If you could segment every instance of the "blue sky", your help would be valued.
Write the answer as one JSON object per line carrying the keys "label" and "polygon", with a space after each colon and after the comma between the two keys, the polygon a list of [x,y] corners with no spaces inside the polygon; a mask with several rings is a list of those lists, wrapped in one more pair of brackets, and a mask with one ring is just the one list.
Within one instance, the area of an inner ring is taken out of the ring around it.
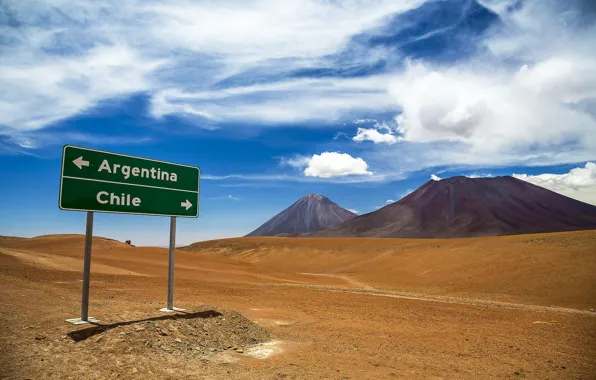
{"label": "blue sky", "polygon": [[[83,233],[85,213],[60,211],[57,204],[62,145],[70,144],[202,167],[200,218],[179,220],[178,243],[183,244],[206,239],[245,235],[308,192],[323,194],[344,207],[366,213],[397,199],[431,179],[455,175],[484,176],[511,175],[596,205],[596,8],[592,1],[446,0],[354,0],[155,1],[125,0],[100,2],[50,0],[42,1],[9,1],[0,3],[0,116],[0,235],[33,236],[52,233]],[[168,218],[96,214],[95,234],[145,245],[167,245]]]}

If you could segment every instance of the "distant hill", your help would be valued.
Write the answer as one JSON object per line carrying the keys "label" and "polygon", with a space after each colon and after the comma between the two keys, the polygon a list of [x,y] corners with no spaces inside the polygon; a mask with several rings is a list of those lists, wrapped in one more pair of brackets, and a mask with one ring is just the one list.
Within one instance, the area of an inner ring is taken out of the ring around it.
{"label": "distant hill", "polygon": [[327,198],[318,194],[309,194],[295,202],[295,203],[272,218],[247,236],[295,236],[299,234],[315,231],[321,229],[334,227],[339,225],[347,220],[354,218],[355,214],[341,207]]}
{"label": "distant hill", "polygon": [[399,201],[373,212],[356,217],[335,228],[313,233],[312,236],[329,237],[393,237],[426,238],[472,237],[568,231],[596,229],[596,207],[567,197],[543,188],[509,176],[492,178],[470,178],[458,176],[437,181],[431,180]]}

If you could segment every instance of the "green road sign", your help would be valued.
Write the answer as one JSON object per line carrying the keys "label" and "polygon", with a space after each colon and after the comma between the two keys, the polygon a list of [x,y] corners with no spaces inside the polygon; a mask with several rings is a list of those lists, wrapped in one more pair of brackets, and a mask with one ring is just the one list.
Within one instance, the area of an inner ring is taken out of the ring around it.
{"label": "green road sign", "polygon": [[200,168],[195,167],[77,147],[66,145],[63,150],[59,203],[59,207],[63,210],[94,211],[116,213],[187,217],[197,218],[198,213]]}

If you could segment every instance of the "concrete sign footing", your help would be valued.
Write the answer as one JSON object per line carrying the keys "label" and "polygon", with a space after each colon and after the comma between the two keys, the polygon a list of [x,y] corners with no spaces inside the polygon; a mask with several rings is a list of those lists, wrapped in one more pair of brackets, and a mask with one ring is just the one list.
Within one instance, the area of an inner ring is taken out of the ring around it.
{"label": "concrete sign footing", "polygon": [[186,311],[186,309],[179,308],[175,307],[171,308],[173,309],[163,308],[158,311],[165,312],[179,312]]}
{"label": "concrete sign footing", "polygon": [[87,321],[84,321],[80,318],[66,319],[65,321],[70,323],[74,325],[89,324],[94,323],[98,323],[101,321],[93,317],[88,317]]}

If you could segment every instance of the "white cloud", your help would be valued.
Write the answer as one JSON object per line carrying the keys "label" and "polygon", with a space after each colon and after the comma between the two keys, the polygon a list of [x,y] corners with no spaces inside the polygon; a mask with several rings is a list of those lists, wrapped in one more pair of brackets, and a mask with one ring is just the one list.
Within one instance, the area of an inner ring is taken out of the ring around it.
{"label": "white cloud", "polygon": [[353,140],[359,142],[367,141],[371,141],[376,144],[383,143],[389,144],[393,144],[398,141],[397,137],[391,133],[381,133],[376,129],[373,128],[369,129],[362,128],[358,128],[356,136],[353,137]]}
{"label": "white cloud", "polygon": [[354,209],[346,209],[349,211],[355,214],[359,214],[359,211]]}
{"label": "white cloud", "polygon": [[403,72],[395,76],[389,90],[402,112],[396,118],[399,144],[391,146],[378,145],[373,158],[386,163],[384,170],[394,173],[402,173],[436,166],[485,168],[512,165],[542,166],[594,160],[596,149],[596,57],[596,24],[593,14],[580,15],[572,3],[551,1],[537,2],[524,2],[520,11],[511,12],[506,9],[516,1],[482,1],[498,12],[504,26],[503,32],[493,32],[483,42],[491,54],[478,54],[470,59],[437,65],[424,61],[410,61]]}
{"label": "white cloud", "polygon": [[377,0],[372,2],[361,0],[351,0],[340,3],[312,0],[298,0],[281,2],[274,0],[265,0],[202,2],[178,0],[165,3],[158,3],[137,2],[138,9],[130,9],[138,16],[149,15],[145,17],[148,29],[146,33],[164,45],[169,45],[197,52],[219,55],[224,62],[233,68],[242,65],[248,65],[270,59],[319,57],[333,53],[346,42],[350,36],[378,25],[387,16],[395,12],[402,12],[422,3],[416,0]]}
{"label": "white cloud", "polygon": [[[376,144],[380,144],[382,143],[391,145],[395,143],[399,140],[395,135],[392,128],[385,122],[379,122],[373,119],[366,119],[362,120],[356,120],[355,123],[359,124],[362,122],[374,122],[373,128],[358,128],[357,133],[352,139],[353,141],[360,142],[367,141],[371,141]],[[384,131],[386,133],[381,133],[380,131]]]}
{"label": "white cloud", "polygon": [[228,195],[228,198],[234,201],[236,201],[241,200],[237,197],[235,197],[231,195]]}
{"label": "white cloud", "polygon": [[526,181],[572,198],[591,204],[596,205],[596,163],[592,162],[587,162],[583,168],[575,168],[564,174],[542,174],[538,175],[514,174],[511,176]]}
{"label": "white cloud", "polygon": [[396,202],[396,200],[390,199],[389,199],[385,202],[388,204]]}
{"label": "white cloud", "polygon": [[319,155],[315,154],[308,160],[308,165],[303,172],[305,176],[324,178],[338,177],[350,175],[372,175],[373,173],[369,171],[367,163],[361,158],[355,158],[346,153],[330,152],[324,152]]}
{"label": "white cloud", "polygon": [[[384,23],[388,15],[409,10],[421,4],[424,0],[351,0],[339,3],[313,0],[278,1],[274,0],[224,1],[203,1],[173,0],[159,3],[140,0],[108,0],[97,2],[55,0],[12,1],[3,12],[21,24],[16,28],[5,22],[0,28],[4,42],[0,56],[0,86],[3,90],[0,96],[0,124],[15,130],[37,129],[91,109],[104,100],[143,91],[152,94],[152,114],[158,117],[169,114],[208,118],[217,121],[236,120],[284,123],[297,121],[335,119],[344,114],[364,110],[393,106],[376,79],[363,78],[359,80],[324,79],[314,82],[282,83],[271,88],[256,85],[240,86],[231,90],[214,89],[219,80],[253,71],[269,75],[305,68],[318,67],[326,61],[325,57],[342,49],[352,36]],[[359,60],[378,59],[373,50],[362,51]]]}
{"label": "white cloud", "polygon": [[[4,22],[0,27],[4,43],[0,49],[0,126],[26,150],[35,145],[18,133],[43,128],[65,118],[87,112],[105,100],[142,92],[151,96],[150,113],[157,118],[172,115],[209,120],[196,125],[211,128],[217,123],[236,122],[274,126],[316,120],[318,125],[343,118],[361,126],[353,140],[374,142],[361,148],[373,150],[362,154],[378,173],[356,179],[375,181],[434,166],[462,166],[545,165],[593,160],[596,147],[596,25],[571,6],[559,1],[525,2],[520,11],[507,11],[515,0],[480,0],[499,14],[504,32],[494,32],[482,41],[489,52],[436,66],[426,60],[411,61],[403,70],[356,78],[286,79],[286,72],[334,66],[327,57],[343,49],[353,36],[384,24],[391,15],[417,7],[424,0],[351,0],[343,1],[295,0],[203,1],[173,0],[161,3],[138,0],[107,0],[99,2],[55,0],[11,1],[10,15],[22,21],[17,29]],[[395,57],[388,49],[361,49],[353,58],[360,63]],[[397,128],[368,127],[377,120],[361,117],[395,111]],[[260,84],[260,78],[279,78],[268,84]]]}
{"label": "white cloud", "polygon": [[431,175],[431,180],[436,181],[441,181],[439,180],[443,179],[438,176],[434,174]]}
{"label": "white cloud", "polygon": [[466,175],[466,177],[471,178],[489,178],[493,177],[493,175],[489,173],[474,173]]}
{"label": "white cloud", "polygon": [[[463,66],[445,69],[433,69],[421,64],[410,64],[401,80],[395,82],[391,91],[403,111],[396,119],[401,140],[416,143],[462,143],[470,161],[475,154],[497,162],[509,159],[523,160],[531,148],[536,154],[560,149],[567,144],[577,144],[576,154],[591,156],[596,149],[596,120],[586,112],[576,107],[577,103],[596,98],[596,58],[569,55],[549,58],[529,66],[522,66],[517,72],[509,73]],[[456,155],[446,158],[452,162]]]}
{"label": "white cloud", "polygon": [[407,190],[403,192],[400,194],[400,198],[403,198],[408,195],[414,191],[413,189],[407,189]]}
{"label": "white cloud", "polygon": [[346,153],[332,152],[324,152],[319,155],[315,154],[310,157],[297,155],[293,157],[281,159],[281,164],[291,166],[295,168],[303,169],[302,172],[304,176],[311,177],[325,178],[342,177],[352,175],[360,175],[373,176],[373,173],[368,170],[368,164],[360,157],[355,158]]}

